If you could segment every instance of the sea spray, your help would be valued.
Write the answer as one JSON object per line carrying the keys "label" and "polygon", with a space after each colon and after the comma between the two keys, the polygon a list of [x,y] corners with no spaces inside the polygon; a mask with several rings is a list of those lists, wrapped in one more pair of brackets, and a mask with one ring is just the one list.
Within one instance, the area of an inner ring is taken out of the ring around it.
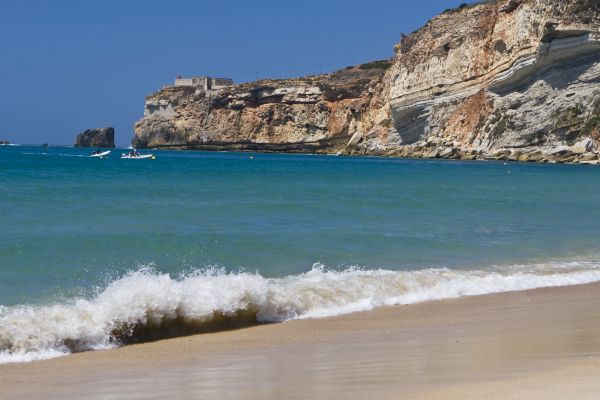
{"label": "sea spray", "polygon": [[279,278],[266,278],[256,273],[230,273],[214,268],[195,271],[177,279],[149,268],[131,272],[115,280],[91,299],[80,298],[61,303],[37,306],[27,305],[0,308],[0,363],[28,361],[54,357],[75,352],[109,348],[132,342],[262,323],[277,322],[293,319],[326,317],[367,310],[381,306],[416,303],[424,301],[555,286],[582,284],[600,281],[600,263],[593,261],[551,263],[473,270],[429,269],[414,271],[369,270],[358,268],[351,268],[339,271],[316,265],[306,273]]}

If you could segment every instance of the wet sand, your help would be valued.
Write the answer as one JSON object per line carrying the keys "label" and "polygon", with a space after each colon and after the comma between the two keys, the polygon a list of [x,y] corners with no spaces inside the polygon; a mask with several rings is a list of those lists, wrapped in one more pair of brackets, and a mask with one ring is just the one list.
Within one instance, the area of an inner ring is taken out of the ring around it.
{"label": "wet sand", "polygon": [[465,298],[385,308],[338,317],[259,326],[233,331],[206,334],[124,347],[119,349],[82,353],[56,359],[31,363],[0,365],[0,399],[178,399],[201,398],[230,399],[303,399],[310,398],[371,399],[600,399],[600,283],[582,286],[555,288]]}

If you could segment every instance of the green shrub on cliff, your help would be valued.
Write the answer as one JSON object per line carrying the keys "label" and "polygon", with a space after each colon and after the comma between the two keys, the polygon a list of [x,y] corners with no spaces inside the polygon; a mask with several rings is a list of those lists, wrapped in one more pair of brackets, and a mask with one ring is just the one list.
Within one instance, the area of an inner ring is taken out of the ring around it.
{"label": "green shrub on cliff", "polygon": [[556,116],[555,124],[555,128],[567,128],[580,125],[583,121],[582,113],[584,112],[583,104],[578,103],[573,106],[569,107],[566,109],[557,111]]}
{"label": "green shrub on cliff", "polygon": [[448,13],[454,13],[462,10],[471,8],[484,4],[490,3],[496,0],[480,0],[482,1],[477,1],[470,4],[468,3],[461,3],[458,7],[444,10],[441,14]]}
{"label": "green shrub on cliff", "polygon": [[[592,112],[589,118],[585,123],[582,132],[586,135],[596,135],[600,134],[600,98],[597,98],[593,104]],[[600,139],[599,137],[595,139]]]}
{"label": "green shrub on cliff", "polygon": [[508,124],[507,118],[504,116],[502,116],[498,123],[493,127],[492,133],[493,137],[497,138],[502,136],[505,131],[507,130]]}
{"label": "green shrub on cliff", "polygon": [[589,12],[599,12],[600,10],[600,0],[577,0],[574,6],[574,12],[578,13]]}
{"label": "green shrub on cliff", "polygon": [[360,70],[381,69],[385,70],[387,69],[391,66],[391,62],[387,60],[377,60],[379,61],[374,61],[369,63],[360,65]]}

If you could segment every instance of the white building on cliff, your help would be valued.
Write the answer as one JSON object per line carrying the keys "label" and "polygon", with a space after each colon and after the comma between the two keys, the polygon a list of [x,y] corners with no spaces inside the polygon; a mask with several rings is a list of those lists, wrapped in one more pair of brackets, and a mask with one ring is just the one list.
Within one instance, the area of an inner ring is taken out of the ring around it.
{"label": "white building on cliff", "polygon": [[[178,76],[175,80],[174,86],[167,86],[163,87],[163,90],[167,90],[178,87],[190,87],[195,88],[195,94],[205,94],[210,98],[211,92],[219,91],[234,84],[232,79],[226,78],[214,78],[205,76],[185,78]],[[148,117],[154,115],[160,115],[167,118],[171,118],[176,116],[176,113],[172,104],[168,99],[158,99],[154,98],[145,102],[144,117]]]}
{"label": "white building on cliff", "polygon": [[190,86],[195,87],[201,91],[205,92],[209,92],[211,90],[217,90],[225,88],[233,85],[233,80],[228,78],[214,78],[206,76],[195,77],[185,78],[178,76],[175,80],[175,86]]}

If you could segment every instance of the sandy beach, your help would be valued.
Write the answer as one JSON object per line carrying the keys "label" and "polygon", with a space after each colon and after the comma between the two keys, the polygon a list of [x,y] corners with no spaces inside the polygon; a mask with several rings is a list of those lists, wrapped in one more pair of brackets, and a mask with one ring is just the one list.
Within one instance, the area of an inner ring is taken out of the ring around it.
{"label": "sandy beach", "polygon": [[332,318],[304,320],[166,340],[109,350],[83,353],[55,359],[30,363],[0,365],[0,398],[5,399],[142,399],[207,397],[221,399],[265,398],[270,399],[332,398],[435,399],[597,399],[600,394],[600,284],[585,285],[489,295],[384,308]]}
{"label": "sandy beach", "polygon": [[600,400],[600,0],[471,0],[274,2],[270,1],[81,1],[0,1],[1,52],[0,149],[0,400],[248,400],[529,400]]}

